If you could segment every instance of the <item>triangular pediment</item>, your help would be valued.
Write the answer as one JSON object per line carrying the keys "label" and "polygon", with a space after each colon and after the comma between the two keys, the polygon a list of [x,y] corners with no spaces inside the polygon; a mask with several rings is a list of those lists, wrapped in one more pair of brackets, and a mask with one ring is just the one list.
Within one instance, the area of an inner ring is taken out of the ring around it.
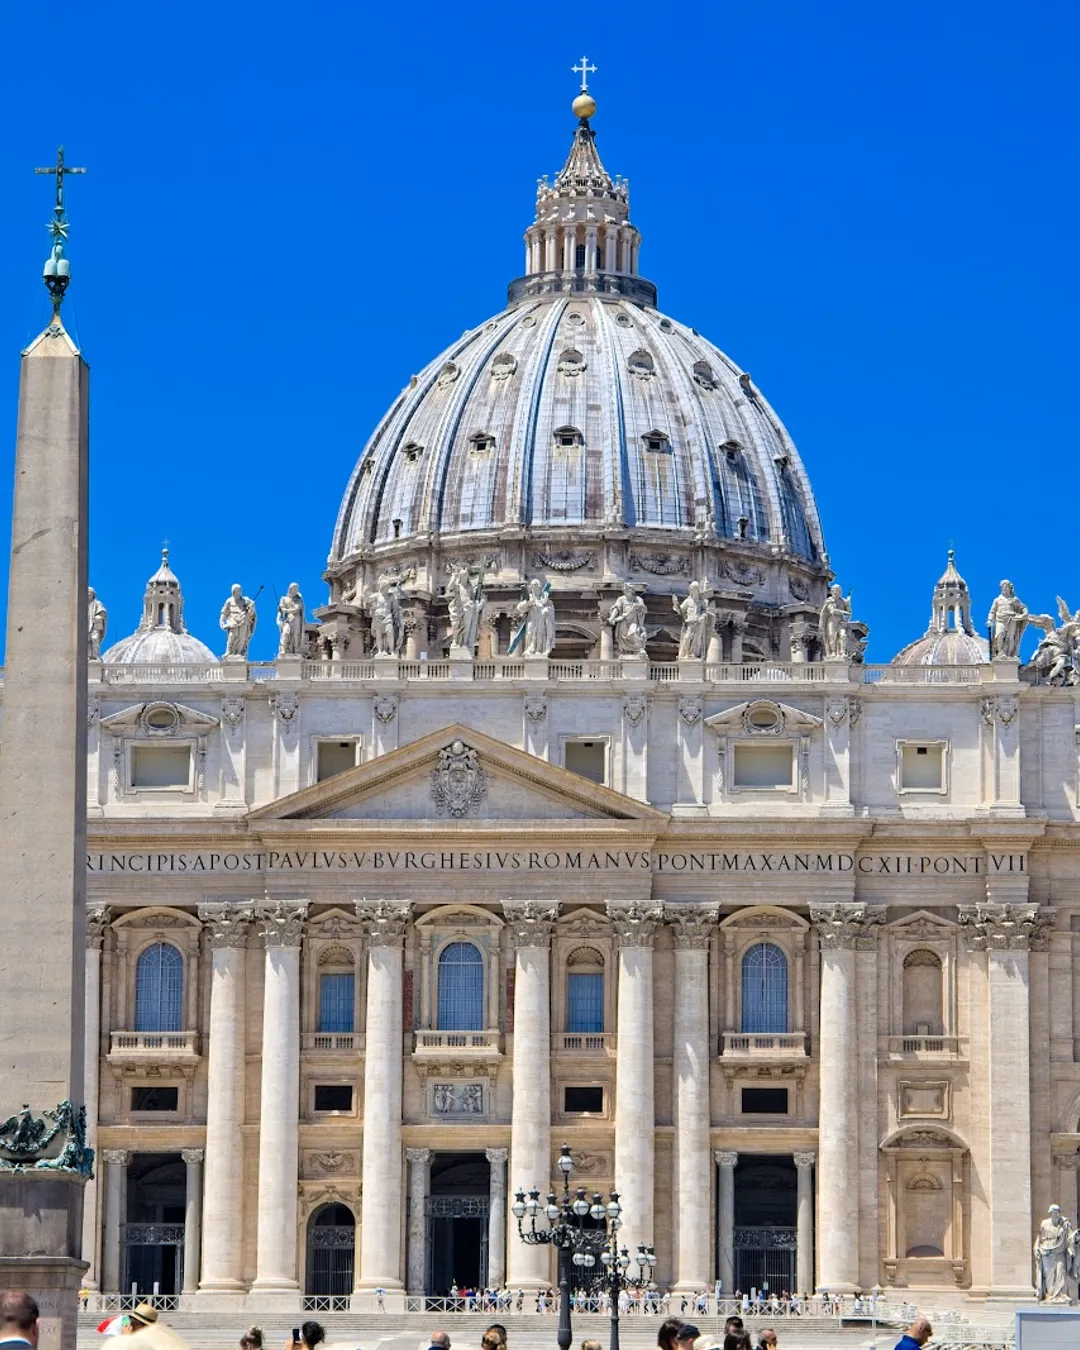
{"label": "triangular pediment", "polygon": [[252,824],[296,820],[421,821],[456,825],[530,821],[594,821],[659,824],[668,818],[663,812],[501,742],[461,723],[453,725],[249,813]]}

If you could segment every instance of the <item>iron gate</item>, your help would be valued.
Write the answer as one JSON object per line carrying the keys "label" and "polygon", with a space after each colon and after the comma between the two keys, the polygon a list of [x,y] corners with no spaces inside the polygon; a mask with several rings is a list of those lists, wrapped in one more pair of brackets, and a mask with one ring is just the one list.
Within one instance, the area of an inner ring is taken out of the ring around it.
{"label": "iron gate", "polygon": [[157,1286],[157,1291],[164,1294],[179,1294],[182,1288],[184,1231],[184,1224],[142,1223],[128,1223],[122,1226],[123,1262],[122,1289],[129,1292],[134,1285],[140,1294],[150,1294]]}
{"label": "iron gate", "polygon": [[312,1224],[308,1227],[306,1293],[310,1296],[345,1300],[343,1307],[347,1308],[354,1284],[355,1225],[326,1225]]}
{"label": "iron gate", "polygon": [[757,1289],[780,1295],[783,1291],[803,1293],[796,1290],[797,1229],[791,1228],[771,1227],[763,1228],[742,1227],[734,1229],[734,1276],[736,1289],[744,1293]]}
{"label": "iron gate", "polygon": [[426,1256],[425,1287],[429,1295],[447,1295],[455,1282],[461,1287],[469,1285],[484,1287],[487,1280],[487,1258],[488,1218],[490,1205],[489,1196],[427,1196],[424,1203],[426,1222]]}

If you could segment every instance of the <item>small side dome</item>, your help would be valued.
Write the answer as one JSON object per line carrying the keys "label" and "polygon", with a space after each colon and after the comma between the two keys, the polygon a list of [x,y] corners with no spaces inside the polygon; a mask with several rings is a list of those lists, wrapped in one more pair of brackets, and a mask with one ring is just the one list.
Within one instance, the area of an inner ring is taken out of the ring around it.
{"label": "small side dome", "polygon": [[188,633],[183,620],[183,597],[180,583],[168,564],[168,548],[164,548],[160,568],[149,578],[144,596],[143,618],[135,632],[117,642],[103,654],[103,664],[195,664],[216,663],[218,658],[206,645]]}
{"label": "small side dome", "polygon": [[892,664],[946,666],[980,664],[989,661],[989,648],[986,640],[976,634],[971,619],[971,598],[967,583],[956,570],[954,550],[949,549],[946,569],[934,587],[930,625],[922,637],[904,647],[893,659]]}

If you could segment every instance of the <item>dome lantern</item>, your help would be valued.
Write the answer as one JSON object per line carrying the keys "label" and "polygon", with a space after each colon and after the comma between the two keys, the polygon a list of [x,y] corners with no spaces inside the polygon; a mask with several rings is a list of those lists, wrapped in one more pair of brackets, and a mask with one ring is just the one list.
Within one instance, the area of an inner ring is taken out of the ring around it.
{"label": "dome lantern", "polygon": [[148,580],[143,600],[143,616],[135,632],[113,645],[101,658],[104,664],[198,664],[218,661],[216,655],[199,640],[188,633],[183,618],[184,601],[180,582],[169,566],[169,549],[163,546],[160,566]]}
{"label": "dome lantern", "polygon": [[976,634],[971,617],[971,598],[968,585],[955,567],[955,551],[949,548],[946,569],[934,587],[930,622],[924,636],[905,646],[893,659],[892,665],[957,665],[980,664],[990,659],[987,641]]}

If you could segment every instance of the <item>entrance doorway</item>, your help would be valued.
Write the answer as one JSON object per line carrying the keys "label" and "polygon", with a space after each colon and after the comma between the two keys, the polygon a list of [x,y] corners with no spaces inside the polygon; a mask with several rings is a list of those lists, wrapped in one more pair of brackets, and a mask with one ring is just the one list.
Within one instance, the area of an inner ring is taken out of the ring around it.
{"label": "entrance doorway", "polygon": [[487,1253],[490,1165],[483,1153],[436,1153],[432,1161],[430,1189],[425,1202],[426,1222],[426,1293],[445,1297],[455,1285],[461,1290],[483,1288],[487,1279]]}
{"label": "entrance doorway", "polygon": [[754,1288],[769,1295],[800,1292],[796,1290],[796,1246],[797,1172],[792,1157],[780,1155],[740,1155],[734,1178],[734,1278],[736,1288],[745,1294]]}
{"label": "entrance doorway", "polygon": [[316,1210],[309,1219],[307,1229],[307,1250],[305,1292],[315,1310],[347,1311],[354,1285],[355,1218],[349,1207],[339,1204],[327,1204]]}
{"label": "entrance doorway", "polygon": [[127,1170],[127,1210],[123,1233],[122,1293],[174,1295],[179,1294],[182,1286],[186,1179],[186,1169],[180,1155],[176,1154],[136,1154]]}

